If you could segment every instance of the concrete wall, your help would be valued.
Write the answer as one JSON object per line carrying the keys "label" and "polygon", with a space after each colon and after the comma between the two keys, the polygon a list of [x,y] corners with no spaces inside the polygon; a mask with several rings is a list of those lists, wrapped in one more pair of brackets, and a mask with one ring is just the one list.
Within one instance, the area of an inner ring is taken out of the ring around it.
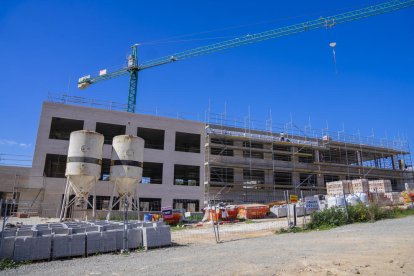
{"label": "concrete wall", "polygon": [[0,166],[0,192],[12,193],[14,188],[23,188],[28,187],[29,183],[30,168],[28,167],[3,166]]}

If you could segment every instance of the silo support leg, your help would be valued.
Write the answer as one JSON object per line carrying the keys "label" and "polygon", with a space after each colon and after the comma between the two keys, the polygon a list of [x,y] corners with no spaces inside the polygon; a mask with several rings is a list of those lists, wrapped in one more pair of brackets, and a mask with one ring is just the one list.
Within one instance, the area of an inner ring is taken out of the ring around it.
{"label": "silo support leg", "polygon": [[108,221],[110,220],[111,212],[113,208],[113,202],[114,196],[116,189],[116,184],[114,183],[113,191],[110,198],[109,209],[106,219]]}

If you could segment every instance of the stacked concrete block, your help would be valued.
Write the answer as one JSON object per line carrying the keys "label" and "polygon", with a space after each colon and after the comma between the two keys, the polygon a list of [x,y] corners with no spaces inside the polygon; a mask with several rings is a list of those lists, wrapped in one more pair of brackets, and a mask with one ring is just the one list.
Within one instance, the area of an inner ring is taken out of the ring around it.
{"label": "stacked concrete block", "polygon": [[67,234],[55,234],[52,239],[53,248],[52,249],[52,259],[64,258],[71,257],[71,236]]}
{"label": "stacked concrete block", "polygon": [[143,246],[143,230],[140,228],[133,228],[127,230],[128,236],[128,248],[131,249],[135,249]]}
{"label": "stacked concrete block", "polygon": [[[297,217],[304,216],[305,214],[305,208],[304,206],[300,206],[296,205],[296,215]],[[290,206],[289,208],[290,216],[293,216],[294,214],[294,205],[292,204],[288,205]]]}
{"label": "stacked concrete block", "polygon": [[105,231],[103,232],[102,232],[103,250],[102,252],[112,252],[117,250],[116,244],[117,245],[116,239],[117,235],[116,231]]}
{"label": "stacked concrete block", "polygon": [[327,193],[327,195],[332,196],[347,194],[352,194],[353,192],[352,181],[350,180],[342,180],[338,181],[330,182],[326,183]]}
{"label": "stacked concrete block", "polygon": [[86,241],[86,234],[84,233],[81,233],[77,234],[73,234],[71,235],[70,248],[71,256],[83,256],[85,255]]}
{"label": "stacked concrete block", "polygon": [[170,246],[171,244],[171,238],[170,227],[166,225],[159,227],[144,227],[143,230],[143,245],[146,249],[159,247]]}
{"label": "stacked concrete block", "polygon": [[[107,252],[114,252],[123,249],[123,232],[124,226],[122,223],[106,222],[69,222],[67,223],[42,224],[31,226],[23,226],[18,229],[7,229],[0,233],[0,259],[8,258],[17,261],[55,259],[79,256]],[[130,222],[127,227],[128,243],[128,248],[133,249],[138,248],[144,245],[143,233],[147,229],[147,235],[145,240],[146,248],[159,247],[166,246],[171,244],[170,226],[166,226],[161,222],[154,223]]]}
{"label": "stacked concrete block", "polygon": [[42,236],[34,237],[32,239],[30,254],[30,260],[43,260],[50,259],[51,253],[52,239],[52,235],[40,235]]}
{"label": "stacked concrete block", "polygon": [[4,235],[4,231],[2,236],[3,236],[0,240],[0,259],[11,259],[13,258],[15,243],[15,236],[10,236]]}
{"label": "stacked concrete block", "polygon": [[117,251],[119,251],[123,249],[123,230],[112,230],[108,232],[115,232],[116,248]]}
{"label": "stacked concrete block", "polygon": [[352,186],[353,192],[354,194],[359,193],[368,193],[369,191],[369,181],[366,179],[356,179],[352,180]]}
{"label": "stacked concrete block", "polygon": [[87,242],[86,247],[86,251],[87,255],[100,253],[103,252],[103,244],[102,233],[100,232],[87,232],[86,235],[86,240]]}
{"label": "stacked concrete block", "polygon": [[275,216],[279,218],[282,217],[286,217],[287,215],[287,206],[272,206],[274,207],[270,208],[270,212],[275,215]]}
{"label": "stacked concrete block", "polygon": [[369,191],[372,193],[387,193],[392,192],[392,188],[391,181],[389,180],[371,180],[373,181],[369,181]]}
{"label": "stacked concrete block", "polygon": [[32,244],[33,237],[31,236],[17,236],[15,240],[14,249],[13,260],[18,262],[21,261],[29,261],[31,256]]}

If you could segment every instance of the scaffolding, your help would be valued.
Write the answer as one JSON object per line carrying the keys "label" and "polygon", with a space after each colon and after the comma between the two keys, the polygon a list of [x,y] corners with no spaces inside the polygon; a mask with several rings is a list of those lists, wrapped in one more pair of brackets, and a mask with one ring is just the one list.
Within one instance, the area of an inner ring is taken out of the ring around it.
{"label": "scaffolding", "polygon": [[252,120],[249,111],[247,116],[242,119],[228,116],[226,112],[218,114],[213,113],[209,110],[206,115],[205,182],[205,200],[209,203],[223,202],[232,203],[267,203],[284,199],[284,191],[288,190],[291,194],[304,195],[326,194],[326,182],[335,181],[341,179],[355,179],[366,178],[370,180],[381,179],[390,179],[394,190],[402,190],[406,182],[413,178],[412,163],[408,142],[402,139],[375,139],[374,135],[367,137],[361,136],[359,132],[355,135],[346,134],[344,130],[336,132],[325,129],[319,130],[311,127],[310,124],[303,129],[299,128],[292,120],[285,124],[273,122],[270,113],[270,118],[264,122]]}

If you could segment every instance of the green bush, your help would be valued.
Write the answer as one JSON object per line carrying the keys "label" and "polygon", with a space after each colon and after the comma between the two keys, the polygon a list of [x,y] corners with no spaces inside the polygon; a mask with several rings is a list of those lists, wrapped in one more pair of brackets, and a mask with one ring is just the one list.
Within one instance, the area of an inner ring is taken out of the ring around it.
{"label": "green bush", "polygon": [[334,227],[343,225],[347,223],[347,220],[345,212],[342,208],[336,207],[331,207],[320,212],[316,212],[311,214],[311,221],[307,226],[311,229],[321,228],[319,227],[327,228]]}
{"label": "green bush", "polygon": [[346,215],[345,209],[337,207],[332,207],[324,210],[320,212],[316,212],[311,215],[311,222],[307,226],[308,228],[313,229],[325,229],[343,225],[350,223],[373,222],[384,219],[391,218],[396,218],[414,214],[414,210],[410,209],[405,210],[397,207],[392,209],[386,209],[382,208],[377,205],[373,204],[368,207],[362,203],[352,206],[348,206],[348,219]]}
{"label": "green bush", "polygon": [[366,222],[372,220],[372,217],[367,206],[361,203],[358,204],[354,206],[348,206],[349,223],[364,222]]}

